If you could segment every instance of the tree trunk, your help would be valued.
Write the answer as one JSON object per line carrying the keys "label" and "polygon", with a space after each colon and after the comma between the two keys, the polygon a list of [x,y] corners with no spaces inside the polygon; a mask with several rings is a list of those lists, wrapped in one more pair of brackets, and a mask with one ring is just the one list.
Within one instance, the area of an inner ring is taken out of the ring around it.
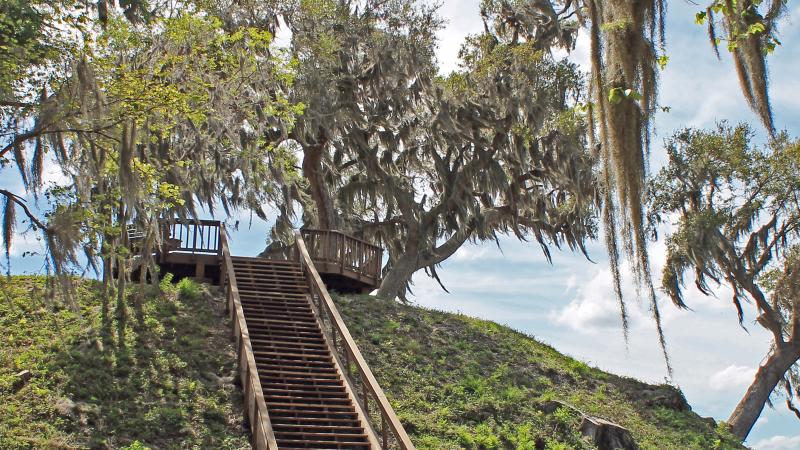
{"label": "tree trunk", "polygon": [[734,435],[744,441],[759,417],[770,395],[792,365],[800,359],[800,346],[797,342],[780,346],[772,353],[764,364],[760,366],[751,385],[729,418],[728,423]]}
{"label": "tree trunk", "polygon": [[438,247],[431,249],[426,257],[421,257],[422,251],[414,241],[410,240],[405,247],[404,252],[392,266],[389,272],[382,282],[377,294],[380,297],[393,299],[399,296],[404,297],[407,284],[415,272],[426,267],[432,267],[444,261],[454,254],[466,241],[473,231],[469,228],[451,236],[448,240]]}
{"label": "tree trunk", "polygon": [[104,255],[102,259],[103,263],[103,280],[101,290],[101,299],[102,303],[101,308],[101,332],[104,346],[110,346],[112,334],[112,321],[110,311],[110,290],[113,279],[113,269],[112,256]]}
{"label": "tree trunk", "polygon": [[392,264],[391,268],[382,282],[380,287],[377,292],[377,296],[383,298],[395,299],[399,296],[405,296],[406,284],[420,267],[418,267],[418,252],[414,251],[408,251],[402,255]]}
{"label": "tree trunk", "polygon": [[304,156],[302,166],[304,176],[309,182],[310,193],[317,210],[317,214],[316,221],[312,223],[316,227],[322,229],[335,229],[337,224],[333,201],[329,188],[325,181],[322,159],[324,152],[325,144],[318,144],[304,148]]}

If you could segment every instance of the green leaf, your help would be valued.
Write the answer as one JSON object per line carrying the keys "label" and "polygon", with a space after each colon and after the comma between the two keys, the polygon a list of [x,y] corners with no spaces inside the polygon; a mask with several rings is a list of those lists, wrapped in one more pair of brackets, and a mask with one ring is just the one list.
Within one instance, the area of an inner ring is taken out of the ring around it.
{"label": "green leaf", "polygon": [[702,11],[695,14],[695,23],[699,25],[702,25],[705,21],[707,17],[707,13],[704,11]]}
{"label": "green leaf", "polygon": [[754,23],[749,26],[748,29],[747,33],[753,35],[757,34],[762,33],[765,31],[765,27],[763,23]]}
{"label": "green leaf", "polygon": [[608,100],[613,104],[617,104],[621,102],[623,98],[623,96],[621,92],[623,90],[620,88],[613,88],[609,91]]}
{"label": "green leaf", "polygon": [[642,99],[642,95],[636,91],[635,91],[631,89],[628,89],[624,90],[624,97],[632,100],[637,101]]}
{"label": "green leaf", "polygon": [[665,55],[661,55],[663,56],[658,57],[657,62],[661,70],[664,70],[669,60],[669,57]]}

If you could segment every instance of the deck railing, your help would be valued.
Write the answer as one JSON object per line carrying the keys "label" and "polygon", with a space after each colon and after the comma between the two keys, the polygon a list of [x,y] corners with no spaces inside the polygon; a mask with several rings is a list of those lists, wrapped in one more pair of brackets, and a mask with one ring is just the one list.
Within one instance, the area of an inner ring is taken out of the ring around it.
{"label": "deck railing", "polygon": [[175,252],[201,254],[220,254],[221,248],[220,244],[221,240],[221,222],[213,220],[191,220],[187,221],[164,221],[163,224],[166,243],[165,247],[171,252]]}
{"label": "deck railing", "polygon": [[312,260],[319,263],[325,263],[327,267],[339,266],[341,273],[349,271],[367,279],[374,285],[378,285],[381,277],[382,258],[383,248],[336,230],[303,229],[301,234],[309,254]]}
{"label": "deck railing", "polygon": [[[314,265],[316,259],[312,257],[306,244],[304,237],[308,232],[317,230],[305,230],[296,233],[294,257],[300,262],[308,284],[313,305],[325,333],[344,371],[345,378],[366,416],[372,429],[379,438],[381,448],[385,450],[390,449],[413,450],[415,448],[349,332]],[[316,232],[310,235],[319,236]]]}
{"label": "deck railing", "polygon": [[269,417],[265,401],[246,322],[239,294],[224,226],[217,222],[218,228],[221,274],[221,284],[225,287],[226,297],[226,307],[231,317],[233,324],[233,332],[236,343],[241,384],[243,391],[245,412],[249,421],[251,431],[252,447],[256,450],[278,450],[277,444]]}

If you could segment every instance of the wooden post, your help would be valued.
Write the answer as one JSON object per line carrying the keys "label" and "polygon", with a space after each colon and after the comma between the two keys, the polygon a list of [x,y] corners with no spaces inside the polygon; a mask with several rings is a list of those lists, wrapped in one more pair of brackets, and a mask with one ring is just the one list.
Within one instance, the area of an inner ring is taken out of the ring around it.
{"label": "wooden post", "polygon": [[381,415],[381,425],[382,431],[381,429],[382,437],[382,445],[384,450],[388,449],[388,437],[387,420],[386,416],[383,412]]}
{"label": "wooden post", "polygon": [[368,383],[365,375],[362,371],[362,392],[363,404],[364,410],[366,414],[369,414],[368,403],[368,396],[369,394],[367,386]]}
{"label": "wooden post", "polygon": [[205,263],[201,262],[197,262],[196,264],[195,271],[195,278],[199,280],[203,280],[205,277]]}

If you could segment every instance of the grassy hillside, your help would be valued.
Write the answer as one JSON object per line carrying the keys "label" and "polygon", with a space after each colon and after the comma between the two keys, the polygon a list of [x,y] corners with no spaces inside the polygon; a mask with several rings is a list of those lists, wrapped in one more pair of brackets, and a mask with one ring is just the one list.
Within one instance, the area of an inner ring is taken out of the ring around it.
{"label": "grassy hillside", "polygon": [[[191,448],[226,449],[248,449],[249,445],[241,421],[241,395],[232,383],[235,358],[227,324],[215,303],[196,284],[184,282],[161,293],[145,288],[142,326],[134,332],[137,321],[134,311],[129,311],[129,331],[119,340],[115,323],[110,337],[101,334],[101,305],[96,284],[90,281],[78,282],[76,300],[79,310],[75,312],[47,299],[44,279],[36,277],[15,277],[0,284],[0,449],[81,448],[143,448],[142,444],[152,448],[174,449]],[[25,381],[15,374],[29,370],[32,377]]]}
{"label": "grassy hillside", "polygon": [[629,429],[641,449],[734,449],[742,447],[719,431],[711,421],[679,407],[685,405],[682,394],[671,386],[652,386],[638,381],[609,374],[567,357],[523,334],[488,321],[418,308],[364,296],[336,298],[339,308],[358,344],[419,449],[503,448],[526,449],[578,449],[593,448],[578,434],[579,414],[572,408],[557,406],[567,404],[585,413],[612,421]]}
{"label": "grassy hillside", "polygon": [[[95,282],[77,281],[77,312],[47,300],[44,278],[16,277],[0,283],[0,449],[61,448],[161,448],[249,449],[240,411],[241,396],[233,383],[235,356],[219,301],[192,282],[129,293],[143,297],[143,314],[138,321],[134,311],[129,311],[129,328],[121,340],[115,329],[100,333],[102,309]],[[653,386],[611,375],[564,356],[522,334],[490,322],[360,296],[336,298],[352,332],[419,449],[592,449],[577,431],[580,419],[575,409],[627,426],[642,449],[720,449],[743,448],[719,434],[713,424],[689,411],[678,411],[684,403],[679,392],[667,386]],[[16,374],[28,369],[30,378]]]}

